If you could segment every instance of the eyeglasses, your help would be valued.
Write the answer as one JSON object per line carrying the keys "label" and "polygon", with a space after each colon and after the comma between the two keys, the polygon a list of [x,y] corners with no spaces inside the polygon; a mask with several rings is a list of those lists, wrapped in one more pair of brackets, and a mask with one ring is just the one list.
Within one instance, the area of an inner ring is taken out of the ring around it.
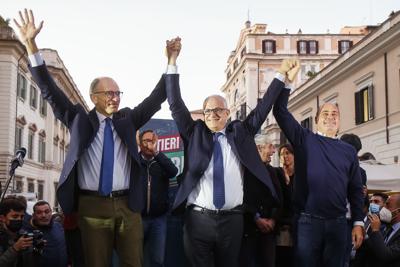
{"label": "eyeglasses", "polygon": [[149,143],[150,143],[154,144],[155,142],[155,140],[151,139],[144,139],[143,138],[142,143],[146,145]]}
{"label": "eyeglasses", "polygon": [[209,114],[214,113],[218,115],[218,116],[222,116],[220,115],[224,114],[222,113],[228,109],[222,108],[216,108],[212,109],[204,109],[203,113],[205,114],[203,115],[211,115]]}
{"label": "eyeglasses", "polygon": [[118,98],[122,97],[123,93],[122,91],[97,91],[99,92],[94,92],[91,94],[103,94],[109,99],[113,99],[111,98],[118,97]]}

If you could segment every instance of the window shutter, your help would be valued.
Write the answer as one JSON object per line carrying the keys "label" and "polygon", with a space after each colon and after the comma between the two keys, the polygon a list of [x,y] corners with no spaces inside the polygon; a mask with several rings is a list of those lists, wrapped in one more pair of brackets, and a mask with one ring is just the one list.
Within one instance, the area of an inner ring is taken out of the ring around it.
{"label": "window shutter", "polygon": [[273,53],[276,53],[276,41],[273,41]]}
{"label": "window shutter", "polygon": [[316,54],[320,53],[319,52],[319,45],[318,41],[315,41],[316,47]]}
{"label": "window shutter", "polygon": [[368,118],[369,120],[374,119],[374,105],[373,90],[373,86],[371,83],[368,88]]}
{"label": "window shutter", "polygon": [[263,53],[267,52],[265,50],[265,42],[267,41],[263,40],[262,43],[262,53]]}
{"label": "window shutter", "polygon": [[363,122],[362,115],[363,114],[362,95],[360,91],[359,92],[355,92],[355,124],[357,125],[362,123]]}
{"label": "window shutter", "polygon": [[297,41],[297,53],[300,54],[300,41]]}
{"label": "window shutter", "polygon": [[338,53],[341,54],[342,54],[342,41],[338,41]]}

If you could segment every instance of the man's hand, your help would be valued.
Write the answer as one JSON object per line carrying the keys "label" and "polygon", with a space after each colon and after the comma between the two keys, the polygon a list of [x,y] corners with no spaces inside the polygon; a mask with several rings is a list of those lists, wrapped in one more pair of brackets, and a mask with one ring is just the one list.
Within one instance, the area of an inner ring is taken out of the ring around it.
{"label": "man's hand", "polygon": [[264,218],[259,218],[256,220],[256,224],[260,231],[264,233],[268,233],[272,232],[275,224],[273,220]]}
{"label": "man's hand", "polygon": [[169,40],[166,41],[166,54],[168,58],[168,64],[171,65],[176,65],[176,60],[180,52],[181,48],[181,39],[180,37],[176,37],[176,38]]}
{"label": "man's hand", "polygon": [[370,221],[370,226],[372,231],[380,231],[381,222],[378,215],[376,214],[372,214],[368,215],[368,217]]}
{"label": "man's hand", "polygon": [[156,156],[158,154],[157,145],[158,141],[158,137],[154,132],[153,135],[153,141],[152,143],[148,143],[147,146],[148,149],[150,153],[152,153],[153,156]]}
{"label": "man's hand", "polygon": [[24,9],[24,16],[20,10],[19,13],[20,19],[20,23],[18,23],[16,19],[14,19],[14,23],[18,28],[21,42],[24,44],[28,52],[28,54],[33,54],[39,51],[38,50],[35,40],[36,37],[42,28],[43,26],[43,21],[40,22],[38,27],[35,26],[34,16],[32,11],[30,9],[29,11],[29,15],[27,9]]}
{"label": "man's hand", "polygon": [[284,59],[279,69],[278,68],[278,72],[285,76],[290,81],[288,82],[292,82],[296,76],[300,68],[300,63],[298,59],[290,58],[288,59]]}
{"label": "man's hand", "polygon": [[364,237],[363,232],[363,227],[358,225],[355,225],[352,230],[352,242],[355,249],[358,249],[361,245],[363,241]]}
{"label": "man's hand", "polygon": [[32,246],[33,238],[31,237],[26,237],[22,236],[13,244],[13,248],[18,252],[25,249],[30,247]]}

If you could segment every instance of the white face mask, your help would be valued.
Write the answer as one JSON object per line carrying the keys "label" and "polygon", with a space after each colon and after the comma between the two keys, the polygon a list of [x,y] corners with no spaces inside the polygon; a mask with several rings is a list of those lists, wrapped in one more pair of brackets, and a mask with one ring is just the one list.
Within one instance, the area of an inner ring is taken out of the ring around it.
{"label": "white face mask", "polygon": [[392,212],[385,207],[382,207],[380,211],[379,212],[379,216],[381,221],[385,223],[390,223],[392,220]]}

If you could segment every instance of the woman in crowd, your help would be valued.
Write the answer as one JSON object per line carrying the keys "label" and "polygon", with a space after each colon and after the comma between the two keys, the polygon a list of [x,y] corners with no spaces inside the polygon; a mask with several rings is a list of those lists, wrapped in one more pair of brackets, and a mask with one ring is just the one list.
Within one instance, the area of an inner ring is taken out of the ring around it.
{"label": "woman in crowd", "polygon": [[294,215],[292,202],[292,198],[294,175],[294,154],[292,146],[289,144],[283,144],[279,149],[279,153],[281,164],[281,169],[284,175],[278,177],[284,177],[284,180],[281,180],[281,185],[283,197],[283,208],[281,216],[279,222],[278,220],[279,233],[277,237],[276,264],[277,267],[288,267],[292,266],[293,254],[293,217]]}

